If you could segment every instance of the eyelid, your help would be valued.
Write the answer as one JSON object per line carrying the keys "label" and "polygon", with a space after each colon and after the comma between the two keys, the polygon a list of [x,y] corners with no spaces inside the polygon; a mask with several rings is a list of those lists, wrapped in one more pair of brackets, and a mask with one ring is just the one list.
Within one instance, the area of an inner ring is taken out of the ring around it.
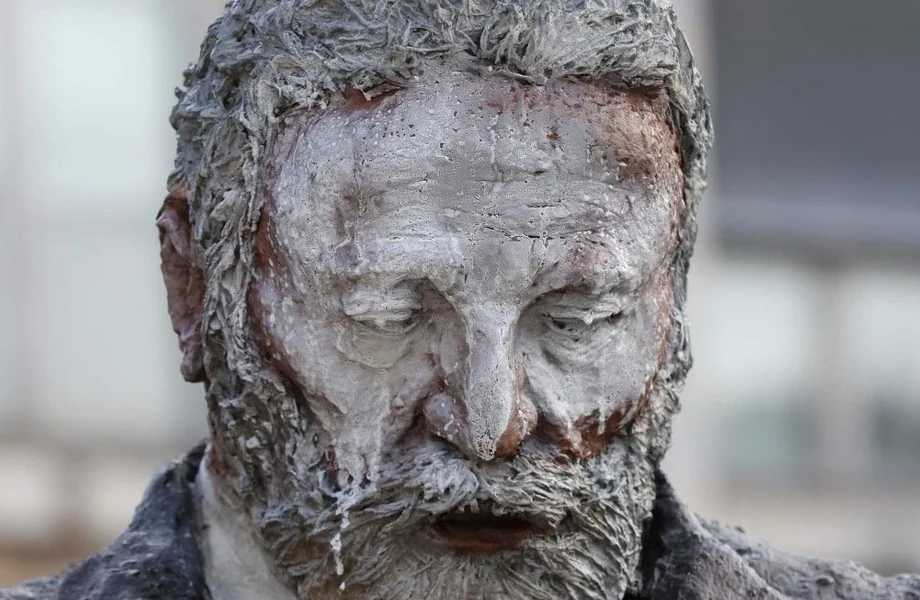
{"label": "eyelid", "polygon": [[546,313],[553,318],[561,320],[576,320],[581,321],[588,325],[596,321],[624,311],[627,306],[627,299],[623,294],[612,291],[599,296],[600,297],[570,292],[566,293],[555,294],[547,299]]}
{"label": "eyelid", "polygon": [[420,297],[416,292],[406,289],[397,289],[384,292],[370,292],[363,290],[347,293],[342,296],[342,309],[345,315],[351,318],[359,320],[375,320],[383,318],[390,318],[396,320],[404,319],[421,309]]}

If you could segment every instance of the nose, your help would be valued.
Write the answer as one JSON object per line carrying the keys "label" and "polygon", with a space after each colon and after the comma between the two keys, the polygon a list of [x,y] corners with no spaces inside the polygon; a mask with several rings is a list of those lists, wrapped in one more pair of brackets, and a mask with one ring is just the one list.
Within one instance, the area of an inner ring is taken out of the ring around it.
{"label": "nose", "polygon": [[468,351],[461,387],[455,394],[443,393],[431,398],[423,408],[429,429],[435,434],[454,444],[472,459],[487,461],[504,458],[512,455],[533,431],[537,421],[537,409],[523,392],[523,378],[521,370],[517,367],[514,349],[514,320],[510,318],[495,318],[496,311],[483,310],[485,319],[469,314],[466,335]]}

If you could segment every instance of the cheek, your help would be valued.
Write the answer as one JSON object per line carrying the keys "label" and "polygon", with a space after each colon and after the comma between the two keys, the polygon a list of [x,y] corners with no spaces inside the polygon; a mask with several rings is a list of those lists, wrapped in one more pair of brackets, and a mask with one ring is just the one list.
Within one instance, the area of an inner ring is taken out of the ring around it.
{"label": "cheek", "polygon": [[433,358],[433,329],[420,331],[414,336],[402,340],[384,339],[343,322],[337,312],[323,305],[321,299],[306,294],[296,303],[289,298],[293,295],[262,283],[253,308],[262,323],[261,346],[270,366],[299,391],[307,408],[305,412],[312,421],[305,430],[310,437],[318,428],[334,450],[339,471],[358,478],[372,472],[382,453],[412,426],[420,402],[433,393],[442,380],[443,371]]}
{"label": "cheek", "polygon": [[364,328],[339,321],[331,325],[335,339],[335,347],[339,355],[349,362],[357,366],[362,365],[377,370],[389,369],[398,363],[403,361],[411,349],[412,338],[408,337],[382,336]]}
{"label": "cheek", "polygon": [[645,390],[649,381],[657,371],[660,342],[659,335],[659,320],[660,310],[654,297],[649,297],[622,323],[622,327],[608,338],[602,336],[594,355],[599,359],[592,365],[586,380],[596,379],[599,390],[593,390],[588,383],[588,392],[596,392],[601,399],[606,399],[611,405],[606,407],[608,411],[622,408],[628,403],[636,402]]}
{"label": "cheek", "polygon": [[602,420],[635,404],[646,390],[648,384],[658,369],[661,353],[662,339],[660,321],[663,310],[653,294],[649,294],[631,313],[616,323],[601,325],[575,340],[554,339],[552,335],[545,335],[532,343],[525,362],[529,390],[540,410],[554,421],[565,424],[573,424],[591,417],[598,417]]}

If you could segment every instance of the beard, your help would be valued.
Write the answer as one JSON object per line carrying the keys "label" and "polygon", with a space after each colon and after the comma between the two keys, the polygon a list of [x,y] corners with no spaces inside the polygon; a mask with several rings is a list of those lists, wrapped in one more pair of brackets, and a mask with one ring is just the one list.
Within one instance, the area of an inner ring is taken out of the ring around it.
{"label": "beard", "polygon": [[[334,491],[320,510],[292,509],[289,501],[267,507],[257,525],[265,548],[296,588],[300,598],[351,598],[367,600],[438,599],[531,599],[622,598],[635,579],[641,544],[642,526],[650,515],[654,497],[654,467],[640,456],[630,456],[627,444],[614,444],[599,456],[584,462],[560,463],[549,456],[521,455],[506,463],[476,467],[453,450],[434,443],[418,448],[386,469],[376,482]],[[510,517],[529,526],[530,533],[520,547],[488,553],[457,551],[441,536],[443,518],[485,514],[495,517]]]}
{"label": "beard", "polygon": [[[417,598],[455,600],[514,600],[619,599],[639,585],[638,567],[644,527],[651,515],[656,494],[655,471],[669,437],[669,425],[676,399],[672,391],[654,390],[642,414],[595,456],[584,460],[563,458],[554,448],[526,444],[513,459],[477,465],[447,443],[429,437],[414,443],[404,442],[382,457],[373,478],[342,484],[335,482],[334,459],[319,450],[311,430],[290,427],[298,404],[284,393],[267,402],[264,386],[257,395],[251,388],[236,401],[249,406],[254,402],[277,409],[268,427],[258,426],[261,431],[229,429],[212,438],[224,467],[238,476],[222,477],[234,489],[223,499],[248,514],[256,538],[270,560],[278,577],[302,599],[408,600]],[[490,552],[457,550],[444,535],[446,522],[478,516],[510,518],[528,527],[519,544]],[[259,438],[260,443],[236,444],[228,455],[227,441]]]}

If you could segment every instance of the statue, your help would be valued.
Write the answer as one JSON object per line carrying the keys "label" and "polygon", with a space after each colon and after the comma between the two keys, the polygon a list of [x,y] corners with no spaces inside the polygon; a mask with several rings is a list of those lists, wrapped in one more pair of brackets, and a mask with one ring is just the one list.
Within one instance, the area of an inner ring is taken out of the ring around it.
{"label": "statue", "polygon": [[182,374],[206,388],[210,435],[206,443],[155,476],[128,530],[103,552],[61,574],[1,593],[3,600],[59,599],[244,600],[565,599],[918,598],[920,577],[885,579],[852,564],[794,557],[771,549],[741,531],[697,518],[682,504],[659,469],[690,360],[684,311],[686,279],[711,140],[708,104],[691,56],[667,0],[233,0],[208,34],[198,63],[188,71],[172,120],[178,136],[178,158],[158,221],[170,315],[183,352]]}

